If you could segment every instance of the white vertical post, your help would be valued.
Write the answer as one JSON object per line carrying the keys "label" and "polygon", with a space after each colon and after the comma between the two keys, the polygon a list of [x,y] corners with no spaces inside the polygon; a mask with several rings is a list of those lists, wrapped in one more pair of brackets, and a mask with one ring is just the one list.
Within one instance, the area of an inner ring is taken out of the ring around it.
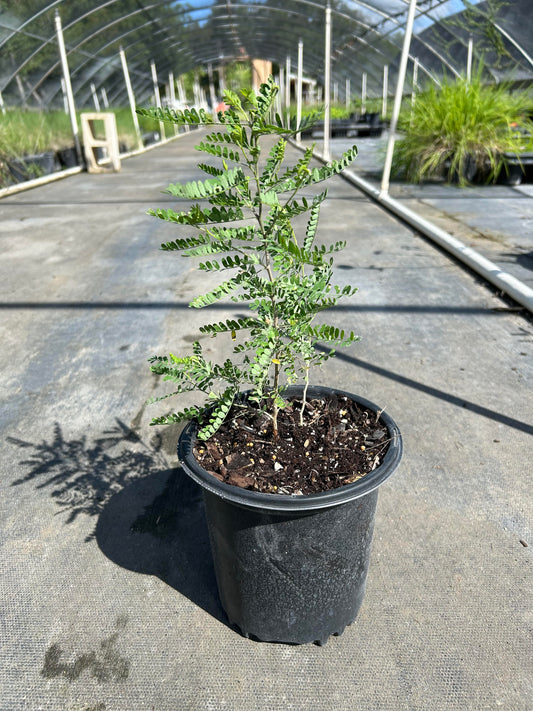
{"label": "white vertical post", "polygon": [[388,69],[389,69],[388,65],[384,65],[383,70],[383,83],[382,106],[382,118],[385,119],[387,112],[388,88]]}
{"label": "white vertical post", "polygon": [[178,77],[177,84],[178,94],[178,98],[181,104],[186,105],[186,97],[183,85],[182,77]]}
{"label": "white vertical post", "polygon": [[350,105],[351,91],[351,83],[350,78],[346,78],[345,98],[346,108],[347,109],[349,109]]}
{"label": "white vertical post", "polygon": [[220,56],[220,63],[218,68],[219,76],[219,91],[222,98],[226,89],[225,78],[225,68],[222,60],[222,56]]}
{"label": "white vertical post", "polygon": [[104,107],[107,109],[109,109],[109,103],[106,90],[105,87],[102,87],[101,92],[102,99]]}
{"label": "white vertical post", "polygon": [[333,102],[334,104],[338,103],[338,82],[334,82],[333,87]]}
{"label": "white vertical post", "polygon": [[216,112],[217,102],[215,93],[213,73],[212,63],[208,63],[208,69],[209,89],[211,105],[211,112],[214,118],[216,116]]}
{"label": "white vertical post", "polygon": [[[156,68],[155,61],[151,60],[151,69],[154,91],[155,101],[157,108],[161,108],[161,100],[158,81]],[[160,140],[165,140],[165,130],[163,122],[159,121],[160,133]]]}
{"label": "white vertical post", "polygon": [[275,77],[275,82],[279,88],[275,98],[274,110],[280,117],[282,110],[282,102],[281,98],[283,94],[283,69],[280,69],[280,74]]}
{"label": "white vertical post", "polygon": [[361,107],[361,111],[362,115],[366,115],[366,110],[367,88],[367,74],[365,71],[362,75],[362,85],[361,100],[362,98]]}
{"label": "white vertical post", "polygon": [[285,97],[285,72],[284,68],[280,67],[279,80],[279,91],[278,95],[279,107],[279,111],[280,117],[282,112],[282,105],[284,105]]}
{"label": "white vertical post", "polygon": [[471,82],[472,65],[473,49],[473,39],[472,35],[470,35],[468,43],[467,69],[467,83]]}
{"label": "white vertical post", "polygon": [[96,112],[100,112],[100,105],[95,85],[94,83],[91,83],[90,86],[91,91]]}
{"label": "white vertical post", "polygon": [[[177,79],[178,96],[181,106],[181,111],[186,107],[187,101],[183,83],[181,76]],[[185,123],[185,133],[189,133],[190,129],[189,125]]]}
{"label": "white vertical post", "polygon": [[[298,56],[297,79],[297,126],[300,126],[302,115],[302,99],[303,77],[303,40],[300,39],[298,43]],[[301,133],[296,134],[296,141],[301,143]]]}
{"label": "white vertical post", "polygon": [[193,88],[194,104],[198,110],[201,104],[201,99],[199,81],[197,72],[196,74],[195,72],[193,80]]}
{"label": "white vertical post", "polygon": [[135,99],[134,96],[130,79],[129,72],[125,55],[123,48],[121,46],[119,51],[121,60],[122,66],[126,87],[134,127],[137,139],[139,149],[143,149],[143,145],[138,118],[136,111]]}
{"label": "white vertical post", "polygon": [[388,195],[391,168],[394,149],[395,135],[401,105],[407,65],[416,8],[416,0],[410,0],[408,12],[404,39],[394,103],[390,126],[384,167],[382,177],[380,195]]}
{"label": "white vertical post", "polygon": [[[168,76],[169,96],[169,104],[171,109],[175,109],[176,102],[175,87],[175,82],[174,75],[172,71],[170,71]],[[174,133],[176,136],[179,132],[179,126],[174,123]]]}
{"label": "white vertical post", "polygon": [[0,110],[1,110],[3,115],[7,114],[6,113],[6,110],[5,105],[2,94],[1,90],[0,92]]}
{"label": "white vertical post", "polygon": [[82,162],[82,158],[78,127],[77,123],[76,112],[67,58],[62,29],[61,19],[58,11],[56,7],[55,14],[55,25],[58,44],[62,68],[65,89],[71,126],[78,162],[81,166]]}
{"label": "white vertical post", "polygon": [[286,56],[286,67],[285,74],[286,78],[285,91],[285,104],[287,120],[287,125],[291,124],[290,123],[290,107],[291,85],[291,61],[290,56]]}
{"label": "white vertical post", "polygon": [[65,81],[63,77],[61,77],[61,87],[63,98],[64,111],[68,116],[69,112],[68,98],[67,95]]}
{"label": "white vertical post", "polygon": [[324,125],[323,148],[323,157],[325,161],[330,161],[330,147],[331,129],[330,114],[331,82],[331,7],[328,1],[325,11],[325,45],[324,68]]}
{"label": "white vertical post", "polygon": [[412,92],[411,99],[411,112],[413,109],[415,104],[418,85],[418,78],[419,60],[415,56],[413,66]]}
{"label": "white vertical post", "polygon": [[176,101],[175,92],[175,84],[174,75],[171,70],[168,75],[169,98],[170,108],[175,109],[175,99]]}

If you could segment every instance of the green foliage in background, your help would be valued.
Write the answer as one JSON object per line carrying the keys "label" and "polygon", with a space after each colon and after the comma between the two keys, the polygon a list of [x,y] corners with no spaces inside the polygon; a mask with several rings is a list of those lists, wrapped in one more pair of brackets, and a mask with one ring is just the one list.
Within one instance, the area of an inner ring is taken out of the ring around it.
{"label": "green foliage in background", "polygon": [[404,133],[404,138],[396,144],[394,163],[394,173],[414,182],[419,182],[427,178],[444,176],[449,180],[458,180],[459,184],[466,184],[465,174],[474,166],[479,175],[484,175],[487,181],[495,180],[503,165],[503,153],[511,152],[517,155],[523,150],[530,150],[532,124],[526,113],[532,107],[528,95],[521,92],[513,92],[504,84],[483,84],[480,68],[469,83],[464,77],[453,81],[445,80],[440,87],[433,86],[417,96],[414,108],[403,111],[399,123],[400,130]]}
{"label": "green foliage in background", "polygon": [[[10,110],[4,115],[0,114],[0,160],[6,160],[47,151],[59,150],[74,145],[69,116],[63,111],[40,112],[34,111]],[[130,108],[121,108],[114,111],[116,117],[119,140],[132,149],[136,147],[136,138]],[[159,123],[147,117],[142,117],[140,123],[142,132],[159,131]],[[81,124],[78,114],[78,126]]]}
{"label": "green foliage in background", "polygon": [[[203,325],[200,333],[231,338],[233,357],[220,364],[206,359],[199,341],[194,342],[191,355],[153,356],[151,370],[176,384],[172,393],[156,400],[192,390],[206,394],[205,404],[153,419],[153,424],[166,424],[197,417],[201,426],[199,437],[205,440],[219,428],[242,389],[252,387],[251,401],[271,416],[276,437],[278,412],[285,404],[282,396],[285,385],[302,379],[307,389],[310,368],[322,364],[331,354],[314,349],[319,340],[336,346],[353,344],[357,336],[327,324],[315,325],[316,316],[357,291],[351,286],[338,287],[332,283],[334,254],[345,247],[344,241],[329,246],[316,244],[320,208],[327,195],[326,190],[310,198],[299,194],[343,170],[356,156],[355,146],[340,159],[320,168],[311,166],[312,148],[308,149],[294,165],[286,165],[285,155],[288,137],[304,129],[312,119],[304,119],[301,125],[284,126],[280,116],[271,117],[271,110],[278,90],[271,76],[256,95],[252,90],[226,91],[223,99],[232,108],[215,120],[205,112],[141,109],[141,115],[178,124],[206,124],[213,129],[196,148],[209,156],[211,162],[198,164],[208,179],[170,185],[166,192],[176,198],[194,201],[189,210],[155,209],[149,213],[196,235],[179,237],[162,245],[163,250],[201,259],[197,267],[200,272],[221,274],[216,286],[195,298],[189,306],[202,308],[226,298],[248,309],[247,315]],[[307,214],[307,223],[299,235],[292,221]],[[216,168],[212,163],[213,158],[219,159]]]}

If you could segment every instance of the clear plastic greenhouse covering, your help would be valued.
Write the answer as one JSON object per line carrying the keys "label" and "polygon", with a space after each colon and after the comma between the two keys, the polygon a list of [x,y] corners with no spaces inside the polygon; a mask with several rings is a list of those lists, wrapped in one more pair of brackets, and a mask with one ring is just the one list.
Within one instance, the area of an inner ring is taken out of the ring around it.
{"label": "clear plastic greenhouse covering", "polygon": [[[296,72],[299,40],[303,41],[303,74],[321,86],[324,73],[324,34],[326,1],[302,0],[179,1],[171,0],[0,0],[0,102],[3,108],[16,106],[36,109],[63,108],[66,91],[58,45],[57,25],[60,20],[73,91],[78,108],[94,106],[95,93],[109,106],[127,105],[128,98],[123,59],[127,60],[132,89],[139,104],[151,102],[154,91],[154,68],[160,85],[191,70],[217,70],[227,62],[254,58],[268,60],[281,70]],[[410,49],[406,92],[416,80],[418,86],[437,81],[444,75],[465,75],[470,60],[476,68],[481,60],[488,80],[530,81],[533,76],[533,0],[418,0]],[[398,67],[406,23],[409,0],[332,0],[331,79],[338,100],[343,102],[346,92],[360,93],[363,81],[368,98],[382,96],[384,80],[393,88]]]}

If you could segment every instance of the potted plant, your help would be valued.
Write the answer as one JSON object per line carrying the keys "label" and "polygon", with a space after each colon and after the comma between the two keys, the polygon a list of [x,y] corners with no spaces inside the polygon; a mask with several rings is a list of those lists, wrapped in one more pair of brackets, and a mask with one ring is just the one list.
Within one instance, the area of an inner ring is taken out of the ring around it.
{"label": "potted plant", "polygon": [[[398,466],[402,451],[401,436],[392,419],[369,401],[341,390],[312,386],[310,372],[334,353],[317,345],[346,346],[357,340],[354,334],[324,323],[316,324],[314,319],[341,299],[355,294],[355,287],[333,285],[333,257],[345,244],[321,245],[315,244],[319,214],[326,190],[309,200],[300,192],[340,172],[356,155],[355,146],[340,159],[322,167],[311,167],[312,149],[307,149],[296,165],[284,166],[287,139],[306,125],[285,127],[280,117],[269,118],[277,89],[271,76],[259,91],[225,92],[225,103],[232,107],[215,119],[201,111],[139,110],[143,114],[171,122],[216,125],[196,148],[220,160],[220,165],[198,164],[208,176],[207,180],[170,185],[166,191],[177,198],[206,201],[207,207],[194,202],[188,210],[156,209],[149,211],[160,219],[185,227],[189,234],[166,242],[161,249],[200,259],[199,271],[227,274],[215,287],[195,298],[190,305],[200,309],[224,298],[248,307],[247,315],[205,324],[200,333],[227,340],[232,356],[219,364],[206,359],[199,340],[192,344],[192,354],[151,357],[151,370],[174,383],[173,395],[197,390],[205,394],[205,403],[153,419],[152,425],[188,421],[179,439],[178,454],[185,471],[202,487],[220,598],[229,619],[247,637],[288,643],[325,642],[331,634],[338,634],[355,619],[364,594],[378,487]],[[295,218],[307,214],[305,226]],[[302,237],[297,236],[297,224],[302,225]]]}
{"label": "potted plant", "polygon": [[529,96],[523,91],[512,92],[507,84],[486,84],[482,79],[482,65],[469,80],[463,77],[452,80],[444,78],[440,87],[433,85],[417,96],[414,106],[401,114],[399,125],[404,137],[397,143],[394,159],[394,174],[415,182],[437,177],[463,186],[473,182],[492,182],[506,170],[506,156],[513,156],[519,161],[521,152],[531,150],[531,137],[533,126],[525,111],[530,102]]}

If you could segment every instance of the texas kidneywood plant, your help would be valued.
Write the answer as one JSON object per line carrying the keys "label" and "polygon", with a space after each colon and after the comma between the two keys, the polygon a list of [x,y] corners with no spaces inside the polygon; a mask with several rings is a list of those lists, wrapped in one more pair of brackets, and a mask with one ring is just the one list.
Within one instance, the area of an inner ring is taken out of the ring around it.
{"label": "texas kidneywood plant", "polygon": [[[207,293],[197,296],[189,305],[196,308],[207,307],[227,297],[236,303],[246,303],[249,309],[248,317],[204,324],[199,331],[214,337],[230,333],[233,343],[233,357],[220,364],[205,360],[199,340],[193,343],[191,355],[151,357],[151,370],[176,384],[175,391],[151,402],[188,391],[198,390],[206,394],[206,404],[153,419],[151,424],[167,424],[194,418],[200,423],[198,438],[207,439],[221,426],[234,402],[261,409],[272,418],[273,432],[276,438],[279,409],[284,407],[283,390],[287,384],[304,381],[304,392],[300,420],[302,425],[310,368],[321,364],[335,353],[315,350],[317,342],[346,346],[357,340],[355,335],[326,324],[314,325],[316,315],[337,304],[340,298],[353,295],[357,289],[350,286],[341,287],[332,284],[333,254],[346,247],[343,241],[328,247],[315,244],[320,208],[328,192],[322,191],[310,201],[299,194],[301,190],[337,174],[356,157],[356,148],[347,151],[340,160],[319,168],[311,168],[312,148],[308,149],[295,165],[286,167],[285,160],[286,139],[304,127],[284,127],[279,116],[271,120],[271,108],[278,90],[271,76],[258,92],[243,90],[239,95],[227,90],[223,99],[232,107],[214,119],[203,111],[187,110],[183,112],[166,109],[141,109],[138,113],[177,124],[215,124],[216,128],[195,148],[221,160],[221,167],[200,163],[199,168],[211,177],[203,181],[169,185],[167,192],[176,197],[207,202],[209,207],[195,203],[184,213],[166,209],[151,210],[150,214],[172,223],[196,230],[195,236],[179,238],[161,245],[163,250],[203,259],[197,266],[201,272],[226,272],[228,277]],[[305,230],[299,238],[291,222],[302,213],[309,213]],[[262,142],[269,139],[270,149],[266,160],[262,160]],[[245,388],[251,391],[247,403],[236,398]]]}

